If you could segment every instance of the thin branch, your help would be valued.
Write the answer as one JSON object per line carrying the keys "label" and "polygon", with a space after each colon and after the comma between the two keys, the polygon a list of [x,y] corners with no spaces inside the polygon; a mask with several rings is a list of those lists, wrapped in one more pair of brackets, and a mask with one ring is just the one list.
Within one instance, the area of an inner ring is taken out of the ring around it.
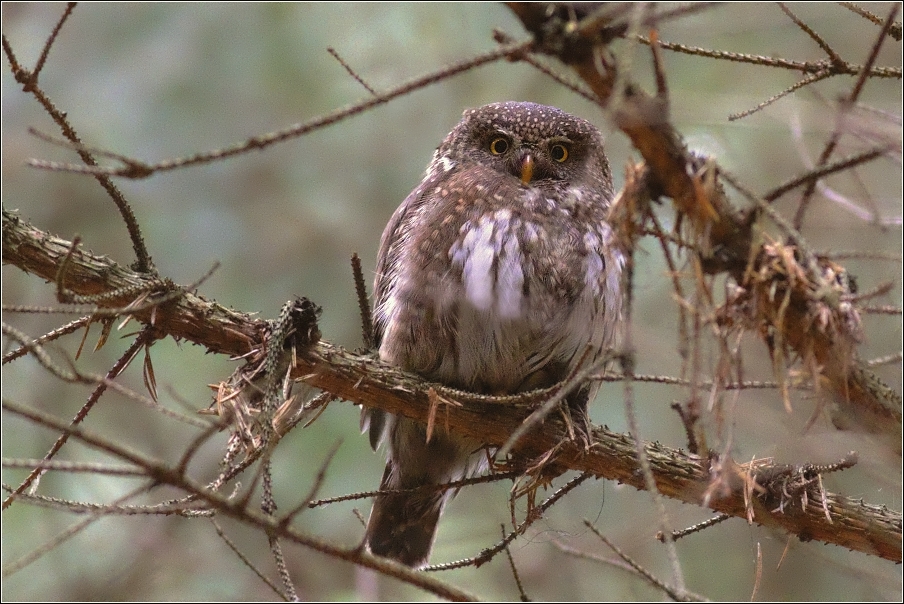
{"label": "thin branch", "polygon": [[511,471],[507,472],[498,472],[445,483],[438,485],[429,485],[407,489],[400,489],[369,491],[362,492],[336,497],[314,500],[307,503],[308,508],[314,508],[339,502],[369,498],[388,493],[412,493],[428,491],[455,491],[467,486],[500,481],[509,479],[514,480],[521,476],[520,472]]}
{"label": "thin branch", "polygon": [[[47,343],[74,332],[84,326],[90,325],[93,319],[91,316],[84,316],[49,332],[38,338],[32,341],[34,345],[42,346]],[[15,350],[4,355],[2,359],[2,364],[6,364],[27,354],[31,349],[29,346],[23,345]],[[4,305],[3,310],[8,310]]]}
{"label": "thin branch", "polygon": [[370,306],[368,299],[366,286],[361,265],[360,257],[354,252],[351,261],[354,281],[362,327],[362,338],[365,349],[371,350],[375,347],[374,336],[374,331]]}
{"label": "thin branch", "polygon": [[295,517],[303,511],[317,506],[311,505],[315,501],[315,497],[321,488],[326,477],[326,472],[339,448],[341,441],[337,441],[328,452],[320,466],[313,482],[307,494],[300,503],[284,515],[282,522],[285,524],[293,521]]}
{"label": "thin branch", "polygon": [[757,541],[756,567],[754,585],[750,599],[752,601],[756,601],[756,596],[758,592],[762,575],[762,555],[761,544]]}
{"label": "thin branch", "polygon": [[38,80],[39,75],[46,61],[50,51],[56,39],[64,24],[71,14],[77,4],[76,2],[68,2],[65,10],[51,32],[47,39],[37,62],[31,74],[31,81],[24,87],[25,91],[29,91]]}
{"label": "thin branch", "polygon": [[[581,96],[590,102],[598,105],[600,101],[591,91],[587,90],[578,83],[569,80],[546,65],[531,54],[527,52],[520,55],[514,55],[508,59],[511,61],[520,61],[525,62],[552,79],[564,87]],[[494,39],[498,44],[511,44],[516,40],[501,30],[496,29],[493,33]]]}
{"label": "thin branch", "polygon": [[255,565],[246,557],[225,533],[221,526],[215,520],[211,520],[217,534],[246,567],[247,567],[254,573],[281,598],[286,599],[285,594]]}
{"label": "thin branch", "polygon": [[86,462],[65,461],[42,459],[20,459],[2,458],[2,468],[21,468],[47,470],[80,473],[91,473],[100,475],[119,476],[143,476],[147,473],[141,468],[127,466],[114,466],[109,464]]}
{"label": "thin branch", "polygon": [[533,42],[519,42],[455,63],[402,84],[384,93],[353,105],[277,131],[257,136],[223,148],[155,163],[149,163],[133,160],[123,168],[104,168],[91,164],[84,166],[39,160],[29,160],[29,165],[41,169],[86,174],[132,178],[146,178],[154,174],[212,162],[243,154],[253,150],[260,150],[279,143],[302,136],[331,125],[424,87],[440,82],[480,66],[522,53],[530,47]]}
{"label": "thin branch", "polygon": [[811,185],[821,178],[831,174],[841,172],[858,165],[871,161],[884,155],[893,149],[888,146],[880,146],[833,162],[808,171],[803,175],[796,177],[764,194],[763,199],[767,202],[775,201],[791,190],[803,185]]}
{"label": "thin branch", "polygon": [[691,594],[682,586],[674,588],[659,580],[625,553],[599,531],[590,521],[585,519],[583,524],[589,529],[601,540],[623,561],[629,566],[639,575],[645,579],[652,585],[670,597],[672,600],[684,602],[691,601],[700,601],[699,596],[695,596]]}
{"label": "thin branch", "polygon": [[[140,349],[150,343],[154,338],[154,330],[147,326],[142,333],[136,338],[130,346],[114,364],[107,373],[104,380],[98,383],[86,402],[79,410],[69,426],[76,426],[82,422],[112,382],[128,365]],[[7,509],[19,494],[23,492],[39,479],[43,472],[40,467],[36,467],[16,489],[2,502],[2,509]],[[45,455],[43,460],[51,460],[67,442],[69,437],[69,432],[63,432]]]}
{"label": "thin branch", "polygon": [[880,314],[900,316],[902,315],[902,308],[889,305],[885,305],[881,306],[864,306],[858,307],[859,312],[869,314]]}
{"label": "thin branch", "polygon": [[[671,523],[663,502],[663,498],[655,478],[651,462],[644,443],[641,439],[636,415],[633,383],[634,361],[626,355],[622,359],[622,368],[627,378],[624,383],[624,407],[628,425],[634,445],[644,485],[649,494],[656,509],[661,529],[660,533],[665,534],[665,541],[676,591],[680,600],[685,600],[687,592],[684,577],[674,540],[670,539],[671,531]],[[628,302],[627,326],[624,347],[633,355],[633,325],[630,311],[633,306]],[[633,275],[633,254],[628,254],[626,268],[629,275]],[[633,293],[629,276],[629,296]]]}
{"label": "thin branch", "polygon": [[[816,163],[817,169],[823,167],[836,148],[842,134],[842,118],[857,101],[873,65],[886,38],[889,30],[900,7],[900,3],[896,2],[891,6],[890,12],[882,29],[872,47],[866,63],[858,75],[857,80],[848,98],[841,102],[839,115],[835,127],[820,156]],[[808,183],[800,199],[793,221],[794,229],[801,230],[805,213],[811,200],[816,187],[816,181],[814,180]]]}
{"label": "thin branch", "polygon": [[870,367],[873,367],[890,364],[899,363],[904,359],[904,353],[900,352],[892,354],[874,359],[869,360],[866,364]]}
{"label": "thin branch", "polygon": [[[779,68],[806,73],[818,73],[828,68],[832,69],[834,75],[857,75],[864,70],[862,65],[851,64],[846,62],[839,66],[834,66],[827,61],[815,61],[811,62],[797,61],[780,58],[710,49],[664,41],[658,41],[661,48],[684,54],[734,62],[756,65],[769,68]],[[900,68],[892,67],[874,67],[868,70],[869,77],[901,79],[904,74]],[[652,42],[648,37],[638,36],[639,41],[649,46]]]}
{"label": "thin branch", "polygon": [[[40,507],[75,514],[108,515],[150,515],[167,516],[176,515],[186,517],[209,517],[215,515],[215,510],[192,501],[181,500],[176,503],[157,503],[149,505],[125,505],[109,503],[96,503],[81,501],[76,501],[42,495],[21,494],[17,498],[17,502],[23,502]],[[13,486],[4,483],[1,488],[10,494],[13,490]],[[142,468],[141,476],[147,478],[147,470]]]}
{"label": "thin branch", "polygon": [[2,407],[9,412],[25,418],[54,430],[65,432],[89,446],[105,452],[128,462],[145,468],[155,482],[169,484],[187,492],[215,507],[219,512],[265,532],[320,552],[326,555],[367,567],[392,576],[443,598],[456,601],[475,601],[474,597],[466,592],[432,578],[425,574],[368,553],[359,548],[343,548],[316,537],[304,534],[288,525],[283,526],[278,518],[254,510],[233,498],[214,492],[161,462],[87,431],[79,426],[70,426],[64,421],[5,399]]}
{"label": "thin branch", "polygon": [[[717,514],[717,515],[709,519],[686,528],[685,529],[675,530],[671,532],[671,537],[674,541],[705,529],[730,519],[732,517],[725,514]],[[656,536],[657,540],[665,542],[665,535],[660,532]]]}
{"label": "thin branch", "polygon": [[357,74],[343,59],[334,48],[328,46],[327,52],[336,59],[345,70],[360,84],[369,92],[374,96],[378,96],[378,93],[365,82],[362,77]]}
{"label": "thin branch", "polygon": [[[518,590],[521,602],[530,602],[531,600],[526,593],[513,558],[510,549],[506,544],[505,551],[507,560]],[[501,527],[502,540],[506,541],[507,536],[506,533],[505,526],[504,523]]]}
{"label": "thin branch", "polygon": [[887,36],[895,22],[894,20],[900,9],[900,3],[894,2],[891,7],[889,13],[881,30],[871,49],[867,60],[859,74],[854,87],[847,101],[849,105],[855,104],[859,98],[866,81],[869,77],[869,73],[878,57],[879,52]]}
{"label": "thin branch", "polygon": [[[23,85],[23,89],[32,94],[61,130],[63,134],[76,148],[81,159],[90,168],[98,165],[90,153],[81,148],[82,142],[76,131],[69,122],[65,112],[59,110],[33,79],[33,74],[19,64],[4,34],[3,38],[3,48],[7,55],[16,81]],[[125,222],[136,257],[135,270],[142,273],[154,273],[155,269],[145,243],[136,216],[122,193],[107,176],[97,173],[95,178],[113,201]]]}
{"label": "thin branch", "polygon": [[[276,535],[268,534],[268,540],[277,570],[283,585],[285,600],[294,602],[299,601],[296,588],[289,572],[279,539]],[[263,481],[263,494],[261,504],[261,511],[269,516],[273,516],[276,511],[276,506],[272,491],[272,474],[271,461],[268,455],[261,465]]]}
{"label": "thin branch", "polygon": [[827,54],[829,59],[833,65],[838,66],[844,65],[845,62],[818,33],[801,20],[788,8],[786,4],[782,2],[776,3],[784,13],[802,30]]}
{"label": "thin branch", "polygon": [[[879,16],[872,13],[852,2],[839,2],[840,5],[877,25],[883,25],[883,20]],[[899,22],[895,22],[889,27],[888,35],[900,42],[902,39],[902,24]]]}
{"label": "thin branch", "polygon": [[[105,514],[94,514],[77,522],[48,541],[35,548],[28,553],[5,565],[2,570],[2,577],[7,578],[36,561],[69,539],[85,530],[90,525],[103,518]],[[147,491],[151,486],[143,485],[114,500],[113,505],[118,505]]]}
{"label": "thin branch", "polygon": [[822,251],[818,252],[819,255],[826,258],[835,260],[856,259],[881,260],[900,263],[904,261],[904,257],[900,253],[876,251],[855,251],[846,250],[842,251]]}
{"label": "thin branch", "polygon": [[738,113],[728,115],[728,121],[735,121],[749,116],[769,106],[782,98],[789,95],[806,86],[824,80],[834,74],[828,70],[825,70],[808,75],[777,94],[749,109]]}
{"label": "thin branch", "polygon": [[431,565],[422,569],[426,571],[443,571],[472,566],[478,567],[489,561],[499,553],[505,550],[514,539],[524,534],[532,524],[543,517],[543,513],[551,507],[568,493],[592,476],[587,473],[582,473],[572,479],[560,488],[538,506],[534,506],[528,513],[524,521],[517,526],[514,530],[495,545],[482,551],[476,556],[449,563]]}

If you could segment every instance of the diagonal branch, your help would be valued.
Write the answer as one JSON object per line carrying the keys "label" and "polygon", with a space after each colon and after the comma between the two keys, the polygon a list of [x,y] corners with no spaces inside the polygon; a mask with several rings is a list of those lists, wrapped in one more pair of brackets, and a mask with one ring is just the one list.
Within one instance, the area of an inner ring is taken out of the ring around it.
{"label": "diagonal branch", "polygon": [[[24,91],[31,93],[59,128],[65,137],[74,147],[85,165],[90,168],[98,165],[93,155],[83,147],[81,140],[71,123],[65,111],[60,110],[37,84],[38,71],[42,68],[45,55],[39,60],[36,70],[32,72],[20,65],[5,35],[2,38],[2,47],[10,63],[11,69],[16,81],[22,85]],[[117,207],[126,225],[136,257],[136,268],[142,272],[152,273],[156,272],[145,242],[136,216],[121,190],[114,184],[110,178],[102,174],[95,174],[96,179]],[[74,4],[70,3],[58,24],[58,28],[53,31],[44,48],[47,53],[61,26],[73,9]]]}
{"label": "diagonal branch", "polygon": [[[815,491],[789,501],[787,485],[797,480],[803,469],[764,463],[740,465],[731,460],[693,455],[655,443],[644,444],[659,492],[666,496],[773,527],[779,527],[803,538],[818,540],[901,562],[902,516],[897,512],[840,495]],[[401,370],[383,365],[368,355],[355,354],[321,341],[298,353],[295,374],[311,384],[348,401],[427,422],[430,409],[429,390],[440,388]],[[600,428],[594,432],[594,444],[589,451],[566,438],[566,426],[550,419],[520,440],[513,454],[526,465],[557,447],[556,469],[584,472],[644,489],[633,437]],[[239,355],[261,348],[266,336],[266,322],[229,309],[196,295],[188,294],[157,309],[154,327],[158,332],[200,344],[217,353]],[[501,446],[531,412],[530,397],[519,397],[517,405],[509,398],[479,397],[446,390],[440,393],[464,404],[443,406],[448,428],[493,446]],[[52,281],[59,264],[71,248],[70,243],[39,230],[4,210],[3,219],[3,262]],[[118,265],[107,258],[79,249],[71,255],[67,286],[77,294],[96,294],[146,282],[149,277]],[[718,497],[710,495],[711,472],[717,462],[725,480]],[[136,318],[149,324],[152,310],[137,313]],[[126,300],[110,299],[103,304],[122,306]],[[750,498],[751,480],[760,494]],[[271,528],[272,518],[259,521]],[[542,392],[532,402],[542,402]]]}
{"label": "diagonal branch", "polygon": [[[156,173],[170,171],[208,163],[266,148],[275,144],[306,135],[314,131],[334,124],[422,88],[468,71],[476,67],[521,54],[532,44],[528,41],[507,44],[489,52],[452,64],[399,85],[390,90],[350,106],[336,110],[325,115],[272,132],[254,137],[216,150],[200,152],[187,156],[150,163],[119,157],[126,165],[122,167],[101,167],[86,160],[86,166],[39,160],[27,162],[34,167],[51,170],[93,175],[106,178],[115,176],[133,179],[145,179]],[[83,153],[86,148],[78,141],[72,141],[79,152]]]}
{"label": "diagonal branch", "polygon": [[[721,184],[727,177],[713,160],[694,156],[686,147],[682,136],[669,121],[667,97],[649,95],[630,80],[630,74],[620,73],[617,61],[612,60],[607,38],[593,28],[584,25],[591,17],[576,23],[560,14],[546,11],[542,4],[514,2],[508,6],[535,37],[535,50],[554,56],[574,69],[607,108],[610,119],[630,140],[643,157],[647,171],[642,180],[648,184],[650,198],[670,197],[683,224],[688,225],[695,244],[703,253],[699,255],[703,271],[708,274],[728,273],[741,288],[751,288],[750,276],[758,273],[770,259],[769,251],[757,239],[755,226],[758,212],[771,210],[754,194],[755,207],[739,212],[731,204]],[[877,381],[856,358],[856,321],[844,327],[839,338],[834,338],[815,328],[809,312],[823,303],[809,290],[822,291],[819,285],[825,283],[826,268],[798,245],[804,278],[797,282],[803,289],[794,292],[791,313],[786,313],[780,297],[759,299],[757,321],[763,325],[773,324],[781,332],[781,342],[788,345],[798,357],[811,361],[827,380],[834,398],[843,406],[848,417],[835,419],[836,426],[845,429],[856,428],[885,436],[899,443],[901,438],[901,398],[890,389],[873,387]],[[794,233],[788,234],[797,244],[802,240]],[[769,287],[774,283],[764,279],[761,284]],[[842,274],[844,267],[830,267]],[[784,251],[793,255],[789,245]]]}
{"label": "diagonal branch", "polygon": [[[366,552],[361,547],[341,547],[315,536],[304,533],[282,519],[270,515],[245,505],[245,501],[223,495],[186,476],[181,468],[171,466],[77,426],[70,426],[65,422],[47,414],[4,400],[3,405],[4,410],[55,430],[63,432],[91,447],[140,467],[157,483],[168,484],[181,489],[204,501],[221,514],[234,518],[248,525],[333,557],[389,574],[441,597],[455,601],[475,601],[474,596],[429,576]],[[15,572],[15,568],[4,568],[4,576]],[[92,520],[100,515],[87,519]]]}

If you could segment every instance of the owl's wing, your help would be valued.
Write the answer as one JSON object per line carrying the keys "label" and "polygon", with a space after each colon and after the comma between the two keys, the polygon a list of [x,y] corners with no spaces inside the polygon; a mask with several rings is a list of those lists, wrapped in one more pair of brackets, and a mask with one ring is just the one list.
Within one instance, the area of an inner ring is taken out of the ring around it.
{"label": "owl's wing", "polygon": [[[385,329],[385,319],[379,310],[388,293],[396,286],[395,280],[398,273],[390,268],[398,264],[405,243],[404,226],[418,211],[425,201],[424,192],[432,189],[435,179],[428,176],[420,185],[411,192],[393,214],[383,232],[378,254],[373,294],[373,338],[374,346],[379,349]],[[387,414],[381,410],[364,408],[362,412],[360,426],[362,432],[368,431],[370,444],[374,451],[379,446],[387,425]]]}
{"label": "owl's wing", "polygon": [[381,318],[379,310],[390,291],[395,288],[398,271],[391,268],[399,264],[401,255],[407,241],[406,233],[412,230],[404,228],[419,211],[427,200],[426,192],[433,190],[437,179],[435,175],[428,175],[406,198],[393,214],[383,232],[378,253],[373,295],[374,327],[373,339],[376,348],[379,349],[385,328],[385,319]]}

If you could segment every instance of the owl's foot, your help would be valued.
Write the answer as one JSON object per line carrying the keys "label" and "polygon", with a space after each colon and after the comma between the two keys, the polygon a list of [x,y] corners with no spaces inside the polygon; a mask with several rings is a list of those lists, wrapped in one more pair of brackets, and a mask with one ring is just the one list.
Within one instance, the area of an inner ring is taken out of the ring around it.
{"label": "owl's foot", "polygon": [[569,396],[566,400],[566,404],[561,407],[562,413],[570,439],[583,448],[586,453],[594,443],[593,434],[593,427],[589,417],[588,408],[589,393],[585,388]]}
{"label": "owl's foot", "polygon": [[594,442],[593,433],[593,426],[588,415],[586,404],[578,406],[569,405],[561,409],[562,415],[565,423],[569,438],[579,446],[586,452],[589,451]]}

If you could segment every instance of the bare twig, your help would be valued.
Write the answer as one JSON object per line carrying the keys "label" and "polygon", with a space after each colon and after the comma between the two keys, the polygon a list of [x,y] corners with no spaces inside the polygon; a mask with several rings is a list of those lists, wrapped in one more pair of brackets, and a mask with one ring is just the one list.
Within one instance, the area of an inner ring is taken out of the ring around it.
{"label": "bare twig", "polygon": [[[849,96],[841,103],[839,115],[835,127],[816,164],[817,169],[824,166],[834,151],[842,134],[842,117],[857,101],[889,30],[900,8],[900,4],[896,2],[892,4],[889,14],[871,49],[866,63],[860,72]],[[804,216],[816,187],[816,180],[811,180],[801,196],[793,221],[794,229],[801,230]]]}
{"label": "bare twig", "polygon": [[[107,379],[112,380],[122,372],[128,365],[135,354],[139,350],[153,339],[153,330],[147,327],[144,332],[138,337],[107,373]],[[71,422],[71,426],[76,426],[81,423],[107,388],[106,382],[98,384],[92,393]],[[17,495],[23,492],[44,473],[41,468],[35,468],[23,482],[16,488],[14,492],[3,500],[2,509],[8,508],[12,503]],[[51,460],[69,439],[69,432],[65,431],[57,440],[48,452],[44,455],[44,460]]]}
{"label": "bare twig", "polygon": [[819,179],[834,173],[838,173],[880,157],[893,149],[883,146],[873,148],[816,168],[777,187],[763,195],[763,199],[769,202],[775,201],[791,190],[803,185],[812,185]]}
{"label": "bare twig", "polygon": [[374,332],[370,306],[368,299],[367,292],[361,265],[360,257],[355,252],[351,260],[356,293],[358,302],[360,316],[362,324],[362,337],[366,350],[371,350],[375,347],[374,338]]}
{"label": "bare twig", "polygon": [[334,48],[328,46],[327,52],[336,59],[345,70],[360,84],[369,92],[374,96],[378,96],[378,93],[365,82],[362,77],[355,72],[347,62],[342,59],[342,58]]}
{"label": "bare twig", "polygon": [[[104,514],[95,513],[77,522],[48,541],[40,545],[21,557],[3,566],[2,574],[4,578],[11,576],[39,559],[69,539],[85,530],[90,525],[104,517]],[[114,500],[113,505],[118,505],[147,491],[151,486],[143,485]]]}
{"label": "bare twig", "polygon": [[780,9],[802,30],[812,39],[815,41],[826,54],[833,65],[837,66],[844,65],[844,61],[818,33],[801,20],[788,8],[786,4],[782,2],[778,2]]}
{"label": "bare twig", "polygon": [[51,48],[63,26],[77,4],[76,2],[68,2],[65,10],[51,32],[47,39],[37,62],[36,63],[31,75],[31,81],[25,85],[24,91],[30,91],[31,89],[38,80],[39,75],[48,57]]}
{"label": "bare twig", "polygon": [[834,74],[828,69],[808,75],[782,91],[766,100],[761,102],[752,108],[738,113],[728,115],[728,121],[735,121],[749,116],[771,105],[777,101],[799,90],[804,87],[826,79]]}
{"label": "bare twig", "polygon": [[83,166],[38,160],[27,162],[36,168],[109,177],[114,176],[129,178],[146,178],[156,173],[180,169],[221,160],[246,153],[253,150],[260,150],[281,142],[303,136],[368,110],[411,92],[500,59],[522,53],[531,46],[532,42],[518,42],[450,65],[400,85],[388,91],[351,106],[281,130],[253,137],[247,140],[223,148],[155,163],[149,163],[133,160],[123,168],[102,168],[93,163]]}
{"label": "bare twig", "polygon": [[[732,52],[705,48],[663,41],[658,42],[663,49],[690,55],[741,63],[751,64],[769,68],[777,68],[808,73],[818,73],[828,68],[835,70],[835,75],[856,75],[862,72],[864,66],[855,64],[845,63],[839,66],[834,66],[826,61],[817,61],[807,62],[790,60],[781,58]],[[902,69],[893,67],[873,67],[868,71],[869,77],[902,79]],[[637,36],[643,44],[651,44],[651,40],[643,36]]]}
{"label": "bare twig", "polygon": [[[676,540],[695,533],[720,523],[730,518],[730,516],[723,514],[719,514],[711,518],[683,529],[672,531],[671,536],[673,540]],[[665,536],[661,533],[657,533],[656,538],[661,541],[665,541]]]}
{"label": "bare twig", "polygon": [[[82,141],[68,120],[65,112],[59,110],[37,84],[33,74],[19,64],[4,34],[2,38],[4,50],[10,62],[16,81],[23,85],[24,89],[35,97],[47,113],[59,127],[66,138],[75,145],[82,160],[89,167],[98,166],[93,156],[82,148]],[[151,273],[155,271],[135,215],[121,191],[104,174],[95,174],[95,177],[114,202],[126,224],[137,260],[134,270],[144,273]],[[54,39],[59,30],[55,30],[52,35]],[[49,49],[51,41],[44,47]],[[67,15],[71,9],[67,9]]]}
{"label": "bare twig", "polygon": [[[91,316],[84,316],[47,333],[40,337],[33,340],[33,343],[40,346],[76,331],[82,327],[90,324],[93,319]],[[11,361],[21,357],[28,353],[30,348],[24,344],[15,350],[4,355],[2,361],[4,365]],[[4,306],[4,312],[8,309]]]}
{"label": "bare twig", "polygon": [[[883,25],[883,21],[881,17],[870,12],[858,5],[852,2],[839,2],[840,5],[863,17],[877,25]],[[889,27],[888,35],[900,42],[902,39],[902,24],[899,22],[895,22]]]}
{"label": "bare twig", "polygon": [[600,532],[590,521],[585,519],[583,524],[589,529],[612,550],[615,554],[638,574],[648,581],[652,585],[670,597],[672,600],[684,602],[689,601],[700,601],[699,597],[689,593],[684,587],[673,587],[665,583],[658,579],[629,556]]}
{"label": "bare twig", "polygon": [[359,548],[342,548],[318,538],[307,535],[289,526],[282,526],[277,518],[249,508],[243,502],[219,494],[197,483],[163,463],[104,438],[86,431],[79,426],[69,426],[66,422],[10,401],[3,401],[3,408],[9,412],[50,428],[64,432],[93,448],[106,452],[124,461],[143,467],[156,482],[162,482],[184,490],[214,506],[222,514],[229,516],[258,529],[331,556],[383,572],[446,599],[457,601],[474,601],[474,597],[466,592],[385,559],[368,554]]}
{"label": "bare twig", "polygon": [[476,556],[449,563],[432,565],[425,568],[426,571],[442,571],[471,566],[479,567],[490,560],[501,551],[505,550],[512,541],[526,532],[527,528],[542,517],[544,512],[551,507],[563,497],[590,477],[586,472],[577,476],[564,485],[539,505],[533,507],[527,515],[524,521],[517,526],[514,530],[495,545],[482,551]]}
{"label": "bare twig", "polygon": [[82,473],[92,473],[101,475],[122,476],[145,476],[144,469],[128,466],[115,466],[108,464],[100,463],[65,461],[41,459],[18,459],[2,458],[2,466],[6,468],[23,468]]}
{"label": "bare twig", "polygon": [[756,601],[756,596],[759,590],[760,583],[762,576],[762,553],[761,544],[757,541],[756,562],[756,567],[754,583],[750,599],[752,601]]}
{"label": "bare twig", "polygon": [[[518,590],[521,602],[528,602],[532,601],[527,595],[525,591],[509,547],[506,545],[505,549],[506,557]],[[504,523],[501,527],[502,540],[505,541],[507,537]]]}
{"label": "bare twig", "polygon": [[432,491],[438,490],[443,491],[458,490],[462,487],[510,479],[514,480],[521,476],[520,472],[512,471],[508,472],[499,472],[450,482],[439,485],[431,485],[409,489],[402,489],[378,491],[369,491],[317,500],[311,500],[306,506],[313,508],[340,502],[375,497],[384,493],[398,493]]}
{"label": "bare twig", "polygon": [[215,520],[211,521],[218,535],[230,549],[239,558],[241,562],[253,572],[281,598],[286,599],[284,593],[254,564],[246,557],[225,533],[222,528]]}

